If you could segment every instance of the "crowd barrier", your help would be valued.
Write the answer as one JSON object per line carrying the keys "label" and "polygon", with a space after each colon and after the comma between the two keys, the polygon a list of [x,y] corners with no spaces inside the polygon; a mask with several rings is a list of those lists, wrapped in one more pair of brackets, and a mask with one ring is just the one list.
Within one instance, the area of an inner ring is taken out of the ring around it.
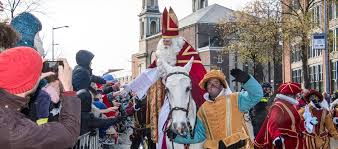
{"label": "crowd barrier", "polygon": [[78,140],[76,144],[72,149],[98,149],[99,147],[99,132],[97,128],[95,131],[96,132],[89,132],[80,136],[79,136]]}

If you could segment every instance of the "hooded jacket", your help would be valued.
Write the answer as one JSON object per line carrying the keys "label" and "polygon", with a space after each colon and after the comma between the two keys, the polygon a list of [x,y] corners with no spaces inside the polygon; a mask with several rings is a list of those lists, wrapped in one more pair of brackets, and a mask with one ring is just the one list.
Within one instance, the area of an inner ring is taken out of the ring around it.
{"label": "hooded jacket", "polygon": [[94,54],[86,50],[80,50],[76,55],[76,61],[78,65],[74,68],[73,73],[72,84],[75,91],[78,91],[82,89],[89,89],[91,81],[92,82],[98,83],[102,84],[105,84],[106,82],[104,79],[96,76],[92,75],[92,69],[90,68],[90,64],[93,58],[94,58]]}

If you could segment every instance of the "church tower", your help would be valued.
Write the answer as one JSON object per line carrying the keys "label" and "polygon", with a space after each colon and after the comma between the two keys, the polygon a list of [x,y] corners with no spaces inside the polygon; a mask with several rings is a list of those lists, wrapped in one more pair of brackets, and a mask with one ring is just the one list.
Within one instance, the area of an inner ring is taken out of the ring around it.
{"label": "church tower", "polygon": [[204,8],[208,6],[208,0],[192,0],[192,8],[193,12],[195,12],[200,9]]}
{"label": "church tower", "polygon": [[140,71],[144,70],[151,62],[150,58],[148,58],[151,52],[149,52],[157,49],[148,49],[147,45],[148,37],[158,34],[161,30],[160,22],[161,18],[161,14],[159,10],[158,4],[158,0],[142,0],[142,10],[140,14],[138,15],[139,17],[140,26],[139,51],[137,56],[136,57],[138,58],[139,62]]}
{"label": "church tower", "polygon": [[158,33],[159,31],[160,33],[160,22],[161,14],[159,10],[158,4],[158,0],[142,0],[142,11],[139,16],[140,26],[140,39],[143,39],[150,36]]}

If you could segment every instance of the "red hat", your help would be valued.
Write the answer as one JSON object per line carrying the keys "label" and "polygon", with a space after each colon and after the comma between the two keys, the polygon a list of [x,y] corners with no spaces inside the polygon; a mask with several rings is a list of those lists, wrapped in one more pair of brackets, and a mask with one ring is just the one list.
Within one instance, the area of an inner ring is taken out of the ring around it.
{"label": "red hat", "polygon": [[103,89],[103,85],[99,83],[96,83],[97,88],[98,90],[102,90]]}
{"label": "red hat", "polygon": [[305,92],[304,98],[307,103],[311,102],[310,101],[310,96],[314,95],[318,97],[318,101],[320,102],[323,101],[323,95],[319,92],[313,89],[310,89],[310,91],[306,93]]}
{"label": "red hat", "polygon": [[281,84],[277,91],[279,94],[290,95],[295,95],[301,92],[302,91],[301,86],[299,83],[289,82]]}
{"label": "red hat", "polygon": [[171,7],[170,6],[169,13],[166,8],[164,10],[162,16],[162,37],[167,38],[171,38],[175,37],[179,34],[178,21],[177,17],[175,13]]}
{"label": "red hat", "polygon": [[40,77],[42,70],[42,60],[39,54],[33,49],[29,47],[18,47],[14,48],[8,49],[1,53],[0,54],[0,88],[12,94],[18,94],[23,93],[32,89],[37,83]]}

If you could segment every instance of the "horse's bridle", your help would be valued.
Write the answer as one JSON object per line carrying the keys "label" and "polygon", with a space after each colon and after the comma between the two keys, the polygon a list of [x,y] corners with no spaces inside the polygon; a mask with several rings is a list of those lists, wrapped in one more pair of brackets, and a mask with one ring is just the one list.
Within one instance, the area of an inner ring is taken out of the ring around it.
{"label": "horse's bridle", "polygon": [[[170,109],[169,116],[171,119],[171,113],[176,110],[177,111],[182,111],[186,113],[186,115],[187,117],[189,112],[188,109],[189,111],[190,101],[190,95],[189,98],[188,104],[186,109],[181,107],[173,107],[173,109],[171,105],[169,101],[169,104]],[[166,82],[168,78],[173,75],[177,75],[181,74],[187,76],[190,80],[190,78],[189,74],[188,74],[184,72],[172,72],[174,73],[170,73],[166,76],[165,80]],[[169,92],[165,93],[168,94],[169,94]]]}
{"label": "horse's bridle", "polygon": [[[190,94],[188,104],[186,109],[181,107],[173,107],[173,109],[171,105],[169,101],[169,103],[170,111],[168,117],[167,122],[172,119],[172,112],[175,111],[182,111],[186,113],[187,123],[187,124],[189,128],[189,132],[192,139],[193,139],[194,135],[191,124],[190,124],[188,115],[189,113],[190,104],[191,100],[191,96]],[[169,77],[175,75],[183,75],[187,76],[191,81],[189,74],[188,74],[184,72],[172,72],[174,73],[170,73],[166,76],[165,81],[166,82]],[[170,131],[170,129],[166,129],[168,130],[164,130],[166,131]],[[171,93],[169,92],[165,93],[167,94]],[[166,127],[169,128],[171,127]],[[191,92],[191,89],[190,90]]]}

